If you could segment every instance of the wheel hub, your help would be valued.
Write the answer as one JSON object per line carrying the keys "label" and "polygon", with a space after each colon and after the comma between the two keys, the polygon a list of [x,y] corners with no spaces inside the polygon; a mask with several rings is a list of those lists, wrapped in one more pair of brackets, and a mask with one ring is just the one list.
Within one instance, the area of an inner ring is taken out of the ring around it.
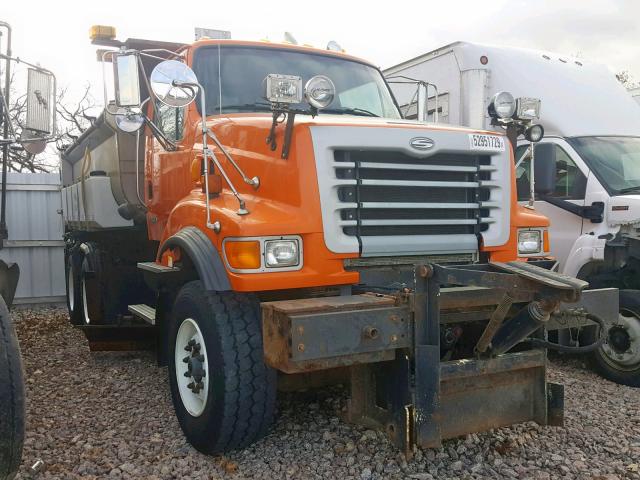
{"label": "wheel hub", "polygon": [[187,370],[184,374],[185,377],[192,379],[192,381],[186,385],[193,393],[198,394],[204,387],[203,380],[206,376],[205,363],[205,358],[201,351],[202,349],[201,344],[192,339],[190,340],[185,348],[186,352],[187,350],[191,354],[183,358],[183,362],[187,364]]}
{"label": "wheel hub", "polygon": [[607,361],[618,368],[627,369],[635,369],[640,363],[640,319],[631,312],[624,311],[619,314],[618,323],[610,328],[606,341],[602,346],[602,351],[605,355]]}
{"label": "wheel hub", "polygon": [[625,353],[631,346],[631,342],[627,330],[623,327],[619,326],[615,326],[610,329],[609,334],[608,343],[616,353]]}
{"label": "wheel hub", "polygon": [[208,367],[206,347],[202,333],[196,321],[190,318],[186,318],[182,322],[178,330],[175,340],[175,376],[182,404],[190,415],[197,417],[203,413],[208,400]]}

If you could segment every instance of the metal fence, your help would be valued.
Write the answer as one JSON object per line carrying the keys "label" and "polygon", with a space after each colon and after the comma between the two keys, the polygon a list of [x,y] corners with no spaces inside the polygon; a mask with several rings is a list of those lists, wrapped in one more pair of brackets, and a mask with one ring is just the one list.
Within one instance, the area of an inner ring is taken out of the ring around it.
{"label": "metal fence", "polygon": [[47,174],[37,173],[11,173],[7,177],[7,223],[9,238],[5,243],[5,248],[0,251],[0,260],[18,263],[21,273],[14,304],[60,303],[65,301],[64,246],[62,217],[59,212],[61,208],[60,178],[58,173]]}

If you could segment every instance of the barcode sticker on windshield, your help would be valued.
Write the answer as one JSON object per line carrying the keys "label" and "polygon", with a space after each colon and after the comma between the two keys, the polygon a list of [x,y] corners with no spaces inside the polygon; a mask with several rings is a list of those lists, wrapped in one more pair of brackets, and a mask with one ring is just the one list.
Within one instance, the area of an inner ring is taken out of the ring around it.
{"label": "barcode sticker on windshield", "polygon": [[473,134],[469,134],[470,149],[474,150],[491,151],[501,152],[505,151],[505,144],[504,137],[495,135]]}

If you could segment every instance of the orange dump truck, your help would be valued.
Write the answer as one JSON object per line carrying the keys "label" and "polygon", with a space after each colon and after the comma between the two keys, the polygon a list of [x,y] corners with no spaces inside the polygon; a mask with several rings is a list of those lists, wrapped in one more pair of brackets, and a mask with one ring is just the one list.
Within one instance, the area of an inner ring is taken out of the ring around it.
{"label": "orange dump truck", "polygon": [[62,156],[68,302],[72,322],[85,331],[93,349],[147,339],[155,339],[160,363],[168,364],[175,412],[188,440],[202,452],[220,452],[248,445],[266,433],[273,419],[278,385],[290,387],[336,380],[350,385],[349,420],[384,429],[399,448],[438,446],[443,439],[521,421],[558,422],[562,414],[562,387],[545,382],[545,350],[521,342],[543,334],[545,322],[560,302],[576,302],[586,284],[517,259],[519,243],[535,244],[540,257],[548,251],[547,219],[517,205],[512,150],[504,135],[404,120],[378,67],[334,48],[325,50],[296,45],[203,38],[190,45],[132,39],[118,42],[111,27],[93,28],[93,43],[109,48],[98,51],[105,70],[114,72],[114,97],[94,124]]}

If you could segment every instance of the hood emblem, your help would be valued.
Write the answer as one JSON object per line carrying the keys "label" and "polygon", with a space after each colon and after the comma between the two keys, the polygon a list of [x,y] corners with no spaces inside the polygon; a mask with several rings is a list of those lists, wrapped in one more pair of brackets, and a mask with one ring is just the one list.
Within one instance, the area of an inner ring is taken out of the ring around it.
{"label": "hood emblem", "polygon": [[435,144],[433,140],[429,138],[425,137],[414,137],[409,142],[411,147],[418,150],[427,150],[433,148]]}

